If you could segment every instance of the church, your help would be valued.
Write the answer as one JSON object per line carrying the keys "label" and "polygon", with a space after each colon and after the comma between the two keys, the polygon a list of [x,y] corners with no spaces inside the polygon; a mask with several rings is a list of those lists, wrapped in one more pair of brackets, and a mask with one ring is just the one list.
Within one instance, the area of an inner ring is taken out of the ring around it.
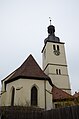
{"label": "church", "polygon": [[60,104],[59,102],[64,100],[66,103],[64,104],[67,104],[67,98],[70,102],[71,101],[73,100],[73,96],[71,95],[70,80],[69,82],[68,68],[66,60],[65,48],[64,45],[66,43],[61,42],[59,38],[55,36],[55,28],[54,26],[50,24],[48,27],[48,36],[44,41],[44,45],[42,49],[42,60],[43,68],[40,68],[35,59],[31,54],[27,57],[23,64],[13,72],[4,79],[1,82],[2,86],[1,95],[1,106],[31,106],[46,109],[58,108],[56,107],[60,106]]}

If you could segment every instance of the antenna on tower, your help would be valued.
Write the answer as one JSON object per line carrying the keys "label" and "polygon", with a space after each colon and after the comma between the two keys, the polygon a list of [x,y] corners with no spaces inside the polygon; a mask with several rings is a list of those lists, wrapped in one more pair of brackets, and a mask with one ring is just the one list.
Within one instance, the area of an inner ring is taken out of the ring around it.
{"label": "antenna on tower", "polygon": [[51,26],[51,20],[52,22],[51,18],[52,17],[49,17],[50,23]]}

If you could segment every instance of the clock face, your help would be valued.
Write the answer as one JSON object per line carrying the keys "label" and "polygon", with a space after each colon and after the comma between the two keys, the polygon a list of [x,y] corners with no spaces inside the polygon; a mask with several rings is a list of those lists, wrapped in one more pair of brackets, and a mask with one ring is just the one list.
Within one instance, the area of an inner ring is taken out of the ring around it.
{"label": "clock face", "polygon": [[57,49],[56,51],[55,49],[54,54],[58,56],[59,54],[60,56],[60,53]]}

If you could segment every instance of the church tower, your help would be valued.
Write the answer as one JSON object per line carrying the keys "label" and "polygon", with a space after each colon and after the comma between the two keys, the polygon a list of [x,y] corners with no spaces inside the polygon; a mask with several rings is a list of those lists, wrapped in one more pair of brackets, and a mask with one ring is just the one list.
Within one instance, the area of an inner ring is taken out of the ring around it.
{"label": "church tower", "polygon": [[53,84],[64,91],[70,94],[71,94],[71,92],[69,78],[67,66],[66,57],[64,44],[62,41],[61,43],[59,38],[55,36],[55,28],[54,26],[50,24],[50,26],[48,26],[48,36],[44,41],[44,46],[42,50],[43,67],[44,72],[51,78]]}

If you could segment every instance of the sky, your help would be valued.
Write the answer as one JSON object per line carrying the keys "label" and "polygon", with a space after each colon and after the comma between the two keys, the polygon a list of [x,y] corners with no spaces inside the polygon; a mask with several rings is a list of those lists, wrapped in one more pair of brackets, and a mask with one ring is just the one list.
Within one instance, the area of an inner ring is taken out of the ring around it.
{"label": "sky", "polygon": [[[72,93],[76,92],[74,91],[79,91],[79,65],[79,17],[79,0],[0,0],[0,80],[1,80],[20,66],[31,53],[36,60],[38,64],[42,67],[42,56],[41,51],[44,45],[44,39],[48,36],[47,29],[50,23],[49,22],[49,17],[51,17],[52,21],[52,25],[56,26],[55,27],[55,35],[59,37],[61,42],[65,42],[65,48],[66,56],[68,67],[68,71],[71,85]],[[1,88],[1,84],[0,82],[0,86]]]}

